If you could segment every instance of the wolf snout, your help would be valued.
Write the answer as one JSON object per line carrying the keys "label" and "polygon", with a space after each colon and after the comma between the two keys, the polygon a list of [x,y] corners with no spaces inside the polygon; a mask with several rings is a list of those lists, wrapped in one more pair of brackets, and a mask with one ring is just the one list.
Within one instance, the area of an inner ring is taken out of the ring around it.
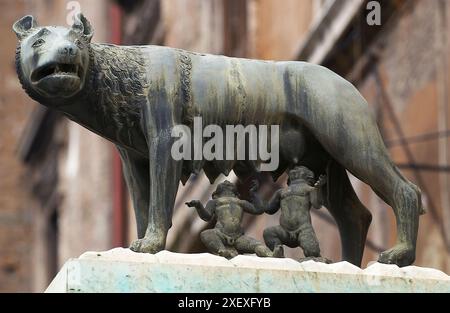
{"label": "wolf snout", "polygon": [[76,56],[78,52],[78,48],[73,44],[67,44],[58,48],[58,53],[63,56]]}

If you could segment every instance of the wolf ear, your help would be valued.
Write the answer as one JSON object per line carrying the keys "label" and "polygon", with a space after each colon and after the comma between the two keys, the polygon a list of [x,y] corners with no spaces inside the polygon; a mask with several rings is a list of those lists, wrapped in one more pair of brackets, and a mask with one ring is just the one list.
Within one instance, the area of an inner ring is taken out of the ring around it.
{"label": "wolf ear", "polygon": [[90,23],[87,19],[82,13],[79,13],[75,16],[74,21],[72,28],[73,30],[81,34],[89,41],[92,39],[93,33],[94,32],[92,27]]}
{"label": "wolf ear", "polygon": [[29,31],[37,26],[36,22],[33,16],[29,15],[23,17],[17,21],[13,24],[13,31],[15,32],[18,39],[21,40],[26,36]]}

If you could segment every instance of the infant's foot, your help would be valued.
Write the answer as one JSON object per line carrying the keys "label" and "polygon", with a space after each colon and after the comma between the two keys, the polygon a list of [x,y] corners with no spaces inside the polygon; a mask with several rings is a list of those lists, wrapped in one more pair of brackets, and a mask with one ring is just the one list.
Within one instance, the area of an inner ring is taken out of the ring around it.
{"label": "infant's foot", "polygon": [[233,249],[228,249],[224,248],[226,249],[221,249],[218,251],[218,255],[224,257],[228,259],[231,259],[237,256],[239,254]]}
{"label": "infant's foot", "polygon": [[267,247],[263,245],[255,247],[255,251],[256,255],[260,257],[273,257],[273,254],[271,250]]}
{"label": "infant's foot", "polygon": [[273,251],[273,257],[278,258],[283,258],[284,256],[284,251],[283,246],[279,245],[281,246],[276,246]]}

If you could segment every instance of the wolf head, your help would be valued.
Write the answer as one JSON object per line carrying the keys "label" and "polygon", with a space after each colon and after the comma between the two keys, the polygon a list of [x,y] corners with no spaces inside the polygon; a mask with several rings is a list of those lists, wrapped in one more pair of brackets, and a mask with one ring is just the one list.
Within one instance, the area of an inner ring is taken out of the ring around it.
{"label": "wolf head", "polygon": [[78,93],[83,87],[87,76],[90,58],[90,50],[89,45],[93,34],[93,30],[89,22],[82,14],[78,14],[71,28],[59,27],[38,27],[33,17],[29,15],[19,19],[12,27],[19,40],[19,44],[16,54],[16,65],[19,77],[23,86],[30,95],[38,95],[47,99],[62,99],[71,97]]}

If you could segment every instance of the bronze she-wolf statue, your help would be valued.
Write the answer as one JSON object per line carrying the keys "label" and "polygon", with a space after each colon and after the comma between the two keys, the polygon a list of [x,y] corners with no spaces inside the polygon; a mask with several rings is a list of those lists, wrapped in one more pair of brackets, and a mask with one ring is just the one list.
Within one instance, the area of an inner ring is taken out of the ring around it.
{"label": "bronze she-wolf statue", "polygon": [[16,53],[17,74],[23,87],[30,97],[48,107],[62,112],[69,118],[114,143],[121,154],[127,183],[133,200],[139,238],[130,246],[133,251],[155,253],[165,248],[167,232],[171,226],[172,212],[179,182],[185,182],[191,174],[203,170],[211,181],[221,173],[228,174],[232,169],[241,180],[250,176],[258,168],[255,160],[176,160],[171,157],[171,147],[176,139],[170,135],[173,127],[180,124],[191,126],[194,117],[202,117],[204,124],[231,125],[280,125],[279,166],[272,174],[275,180],[286,170],[298,165],[307,167],[318,175],[325,174],[328,180],[323,188],[325,206],[336,220],[341,236],[343,259],[360,266],[371,214],[357,198],[347,175],[346,170],[367,184],[394,210],[397,221],[397,244],[380,255],[379,261],[404,266],[414,262],[419,216],[422,212],[420,190],[403,176],[390,158],[365,100],[353,85],[326,68],[303,62],[270,62],[201,54],[160,46],[121,46],[91,43],[93,28],[81,13],[76,18],[72,27],[38,27],[32,16],[24,16],[12,26],[19,40]]}

